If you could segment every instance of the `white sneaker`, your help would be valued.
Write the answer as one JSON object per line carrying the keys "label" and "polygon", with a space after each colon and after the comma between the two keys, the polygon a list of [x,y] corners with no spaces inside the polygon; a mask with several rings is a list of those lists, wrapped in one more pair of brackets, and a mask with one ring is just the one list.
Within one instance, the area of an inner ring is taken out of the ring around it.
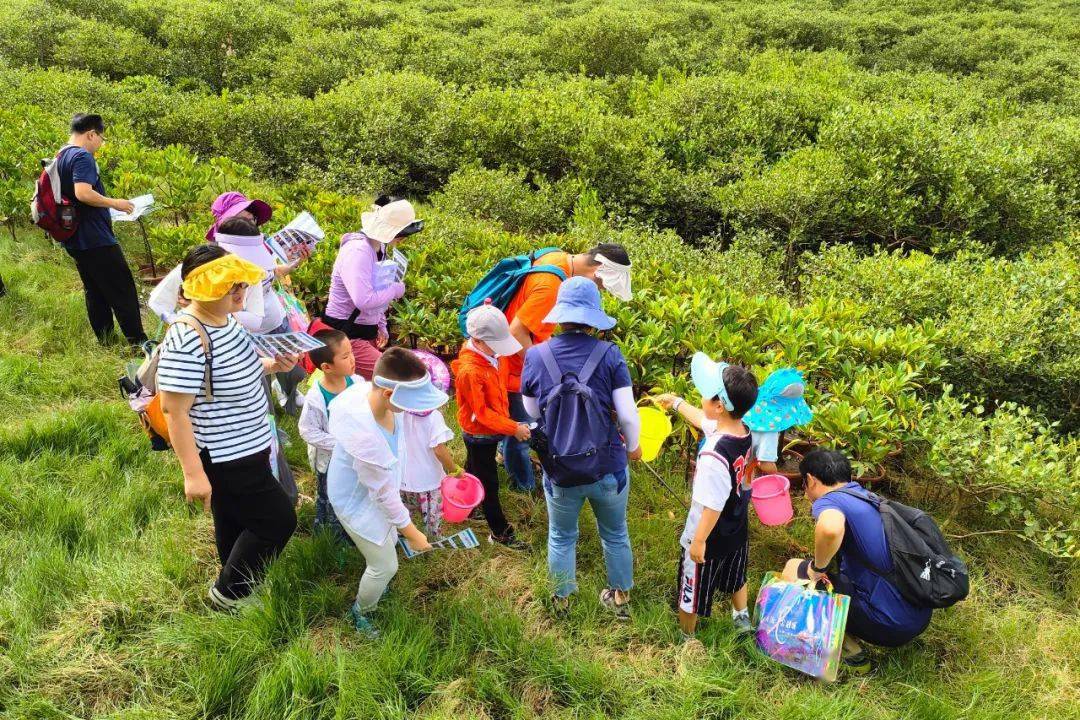
{"label": "white sneaker", "polygon": [[238,599],[228,598],[218,591],[215,585],[211,585],[208,596],[211,607],[216,611],[223,612],[234,613],[246,608],[258,607],[262,607],[262,602],[253,594]]}

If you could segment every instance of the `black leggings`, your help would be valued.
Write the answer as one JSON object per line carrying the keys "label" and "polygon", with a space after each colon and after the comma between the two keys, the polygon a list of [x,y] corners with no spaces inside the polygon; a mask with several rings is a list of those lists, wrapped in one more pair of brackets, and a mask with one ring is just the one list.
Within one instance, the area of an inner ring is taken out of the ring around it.
{"label": "black leggings", "polygon": [[69,250],[83,283],[87,314],[92,330],[103,343],[114,329],[114,315],[128,343],[139,344],[147,340],[143,329],[138,296],[133,277],[119,245],[116,244],[87,250]]}
{"label": "black leggings", "polygon": [[208,452],[204,449],[199,455],[212,488],[211,502],[217,550],[222,567],[214,587],[227,598],[236,599],[249,595],[265,573],[266,567],[283,549],[295,530],[297,521],[293,505],[271,471],[269,463],[270,449],[239,459],[215,464],[210,461]]}
{"label": "black leggings", "polygon": [[499,487],[498,466],[496,462],[496,451],[498,447],[498,441],[490,442],[473,442],[465,439],[466,457],[465,470],[479,479],[483,486],[485,494],[482,504],[483,513],[492,533],[499,538],[506,539],[513,537],[514,529],[505,518],[499,499]]}

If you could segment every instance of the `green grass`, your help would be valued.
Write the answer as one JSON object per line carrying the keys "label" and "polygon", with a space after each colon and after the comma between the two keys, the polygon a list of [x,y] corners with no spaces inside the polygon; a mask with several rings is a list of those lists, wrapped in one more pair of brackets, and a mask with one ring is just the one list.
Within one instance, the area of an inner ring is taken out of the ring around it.
{"label": "green grass", "polygon": [[[594,602],[602,582],[602,560],[595,531],[585,519],[579,555],[580,590],[568,621],[556,622],[546,612],[543,504],[510,494],[509,512],[535,550],[526,558],[489,548],[404,562],[379,615],[384,638],[374,643],[357,638],[343,619],[364,563],[356,552],[340,571],[328,542],[310,535],[312,508],[302,507],[300,530],[267,578],[266,609],[231,618],[209,612],[202,598],[217,569],[210,518],[183,505],[179,467],[169,454],[152,453],[113,384],[124,354],[119,347],[99,348],[85,323],[78,277],[64,254],[28,233],[19,244],[0,239],[0,269],[10,288],[0,305],[0,716],[11,720],[86,717],[146,720],[164,718],[609,718],[1003,718],[1080,718],[1080,585],[1074,565],[1058,564],[1013,541],[993,536],[973,537],[959,544],[973,568],[973,596],[951,611],[937,613],[928,632],[908,648],[875,654],[879,669],[870,677],[822,685],[766,661],[733,635],[723,618],[705,623],[700,644],[681,645],[668,601],[681,511],[644,473],[634,476],[630,514],[636,571],[633,621],[619,626],[609,623]],[[778,566],[811,537],[806,507],[789,529],[752,529],[752,578]],[[312,487],[298,438],[289,452],[307,493]]]}

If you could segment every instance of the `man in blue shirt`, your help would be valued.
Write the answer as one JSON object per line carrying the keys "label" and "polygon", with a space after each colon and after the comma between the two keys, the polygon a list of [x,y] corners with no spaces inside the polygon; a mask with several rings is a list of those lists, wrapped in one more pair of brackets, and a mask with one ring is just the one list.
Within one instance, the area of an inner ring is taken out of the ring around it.
{"label": "man in blue shirt", "polygon": [[135,208],[129,200],[107,197],[94,156],[104,142],[105,125],[101,116],[94,114],[77,114],[72,118],[70,139],[58,155],[58,170],[61,182],[61,194],[74,202],[78,222],[76,234],[63,245],[74,261],[83,284],[88,317],[93,331],[103,343],[113,332],[114,316],[129,344],[140,344],[147,339],[143,330],[138,297],[133,277],[112,228],[110,209],[129,213]]}
{"label": "man in blue shirt", "polygon": [[929,624],[932,609],[913,606],[891,582],[872,568],[888,574],[893,565],[881,517],[875,506],[857,496],[865,496],[867,492],[860,484],[851,480],[851,467],[846,455],[834,450],[814,450],[806,455],[800,465],[807,496],[812,502],[812,514],[816,521],[813,558],[789,560],[783,572],[784,580],[808,579],[815,582],[823,576],[834,557],[838,559],[838,572],[829,571],[828,576],[837,592],[850,596],[851,600],[844,642],[844,663],[852,669],[864,672],[869,669],[869,658],[856,640],[880,646],[897,647],[906,644],[922,633]]}

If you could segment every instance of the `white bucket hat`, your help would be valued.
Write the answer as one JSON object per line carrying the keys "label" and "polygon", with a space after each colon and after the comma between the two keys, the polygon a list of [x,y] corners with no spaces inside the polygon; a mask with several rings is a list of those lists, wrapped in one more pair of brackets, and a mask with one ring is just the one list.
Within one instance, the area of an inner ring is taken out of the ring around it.
{"label": "white bucket hat", "polygon": [[415,210],[409,201],[401,199],[382,205],[375,205],[371,211],[361,214],[361,224],[363,233],[369,238],[387,244],[394,241],[397,237],[414,233],[422,229],[423,222],[417,220]]}

